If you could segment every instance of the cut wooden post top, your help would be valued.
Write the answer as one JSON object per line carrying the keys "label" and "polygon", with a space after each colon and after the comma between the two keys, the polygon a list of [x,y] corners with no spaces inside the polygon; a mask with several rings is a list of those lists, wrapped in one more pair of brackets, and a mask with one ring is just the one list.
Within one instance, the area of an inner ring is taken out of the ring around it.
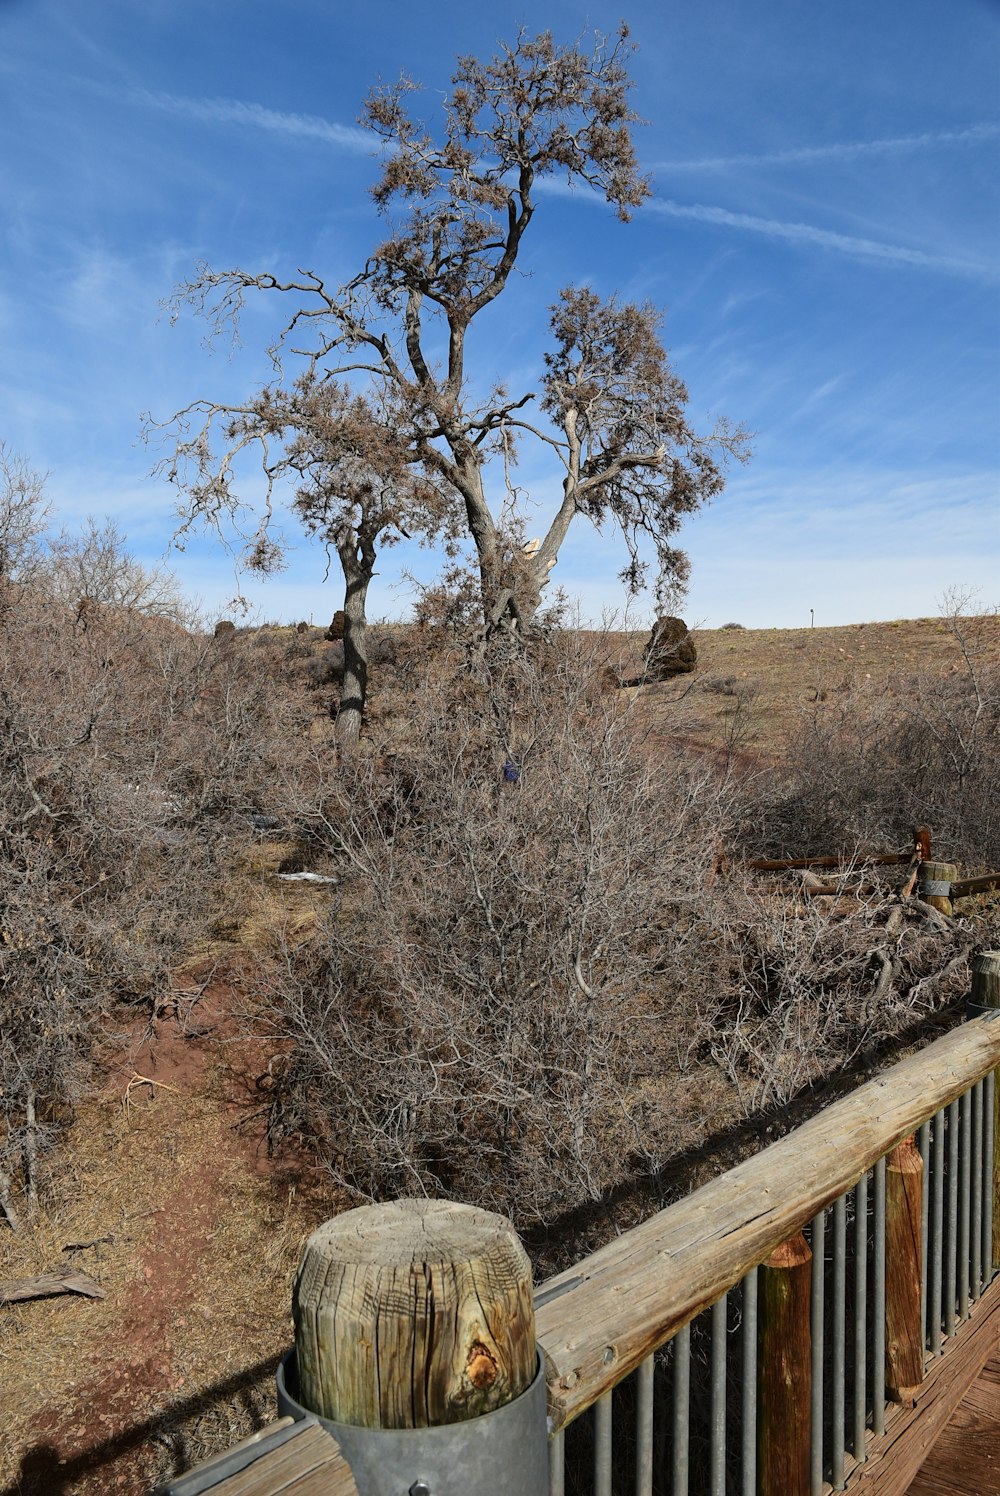
{"label": "cut wooden post top", "polygon": [[298,1383],[302,1405],[332,1421],[372,1428],[417,1428],[457,1422],[501,1407],[529,1387],[536,1372],[534,1313],[530,1261],[511,1223],[499,1215],[451,1202],[420,1199],[363,1207],[323,1223],[305,1243],[293,1293]]}
{"label": "cut wooden post top", "polygon": [[494,1251],[499,1243],[513,1248],[515,1256],[529,1262],[511,1222],[504,1216],[455,1202],[420,1198],[359,1207],[324,1222],[308,1238],[304,1252],[314,1250],[334,1252],[340,1261],[369,1265],[431,1264],[455,1261],[456,1252],[462,1256]]}
{"label": "cut wooden post top", "polygon": [[1000,951],[986,951],[977,955],[972,962],[972,982],[971,1001],[983,1008],[1000,1008]]}

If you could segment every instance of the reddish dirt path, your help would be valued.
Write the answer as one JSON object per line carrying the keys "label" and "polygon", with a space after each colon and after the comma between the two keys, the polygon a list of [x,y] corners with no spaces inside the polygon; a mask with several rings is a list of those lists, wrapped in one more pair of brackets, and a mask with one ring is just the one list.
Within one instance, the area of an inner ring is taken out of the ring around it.
{"label": "reddish dirt path", "polygon": [[[289,1287],[302,1236],[339,1205],[312,1180],[270,1167],[253,1135],[233,1129],[245,1110],[237,1074],[253,1064],[226,1018],[231,993],[223,981],[208,987],[186,1026],[174,1015],[158,1020],[154,1037],[134,1043],[127,1062],[110,1065],[107,1093],[84,1109],[60,1152],[61,1171],[46,1218],[30,1233],[5,1240],[0,1277],[26,1276],[69,1261],[95,1277],[107,1291],[103,1302],[65,1298],[0,1308],[0,1372],[6,1384],[5,1441],[0,1448],[0,1496],[93,1496],[106,1490],[142,1496],[158,1481],[179,1472],[274,1416],[272,1368],[290,1338]],[[66,1257],[66,1243],[89,1243]]]}

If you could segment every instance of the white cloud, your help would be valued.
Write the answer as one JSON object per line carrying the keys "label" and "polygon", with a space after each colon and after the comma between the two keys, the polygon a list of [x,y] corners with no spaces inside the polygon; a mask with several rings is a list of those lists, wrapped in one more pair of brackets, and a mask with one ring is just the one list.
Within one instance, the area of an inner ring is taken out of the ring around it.
{"label": "white cloud", "polygon": [[129,97],[134,102],[191,120],[251,127],[286,136],[319,140],[342,149],[362,154],[370,153],[377,144],[374,136],[359,127],[342,125],[316,116],[272,110],[254,102],[214,98],[195,98],[139,89],[130,92]]}
{"label": "white cloud", "polygon": [[959,130],[941,131],[860,141],[833,142],[825,145],[799,147],[770,152],[744,153],[728,156],[659,162],[653,169],[659,171],[723,170],[734,167],[809,163],[824,160],[848,160],[867,155],[888,154],[954,144],[977,144],[1000,139],[1000,123],[980,123]]}
{"label": "white cloud", "polygon": [[769,219],[705,204],[681,204],[669,199],[656,198],[645,204],[645,211],[749,232],[798,244],[811,245],[871,261],[947,272],[975,278],[996,279],[1000,273],[998,267],[875,240],[847,235],[805,223]]}

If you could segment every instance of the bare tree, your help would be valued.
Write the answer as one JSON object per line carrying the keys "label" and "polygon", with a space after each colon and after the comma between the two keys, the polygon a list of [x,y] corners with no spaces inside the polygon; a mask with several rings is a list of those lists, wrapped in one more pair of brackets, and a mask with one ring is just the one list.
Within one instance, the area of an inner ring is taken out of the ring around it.
{"label": "bare tree", "polygon": [[68,607],[79,609],[85,602],[122,609],[131,612],[183,621],[191,615],[191,605],[185,600],[177,577],[162,565],[147,566],[128,551],[126,538],[111,517],[99,522],[91,515],[79,534],[65,529],[49,543],[44,566],[44,583],[47,590]]}
{"label": "bare tree", "polygon": [[[455,506],[478,555],[485,631],[522,629],[529,623],[570,526],[578,516],[619,527],[629,552],[624,577],[635,588],[642,580],[640,536],[651,542],[661,572],[682,576],[686,562],[672,541],[680,519],[722,488],[722,461],[747,455],[746,434],[721,422],[708,437],[699,436],[685,420],[686,389],[668,365],[654,308],[601,300],[591,291],[568,288],[552,308],[545,372],[537,386],[512,393],[498,385],[483,394],[471,356],[470,332],[478,318],[507,290],[535,211],[538,182],[555,175],[601,192],[624,220],[650,191],[638,168],[630,130],[637,117],[629,102],[628,33],[623,25],[614,40],[598,36],[591,50],[556,46],[550,33],[520,37],[488,61],[460,58],[437,140],[405,107],[415,86],[408,79],[370,94],[361,117],[383,148],[383,171],[372,192],[381,211],[399,208],[399,218],[353,280],[335,289],[311,269],[292,276],[205,267],[175,294],[175,312],[188,302],[218,330],[237,323],[249,292],[277,292],[293,309],[271,352],[280,381],[286,361],[302,361],[311,376],[367,381],[376,404],[392,411],[394,439],[406,464],[438,481]],[[214,476],[187,486],[190,512],[208,517],[234,504],[232,460],[245,433],[225,426],[226,408],[205,404],[201,429],[188,430],[188,412],[179,413],[178,449]],[[548,452],[562,483],[562,499],[537,547],[524,548],[519,492],[513,478],[520,442]],[[225,456],[212,459],[211,438],[218,417]],[[168,475],[184,487],[184,470],[168,459]],[[262,536],[271,523],[269,506],[259,520]],[[534,400],[540,413],[530,421],[525,410]]]}
{"label": "bare tree", "polygon": [[37,570],[42,556],[42,542],[50,507],[45,497],[45,480],[43,475],[33,470],[24,459],[12,452],[6,443],[0,442],[0,588],[6,588],[9,584],[29,582]]}
{"label": "bare tree", "polygon": [[[224,523],[239,530],[242,508],[228,480],[232,453],[249,447],[257,451],[266,485],[265,509],[243,537],[243,560],[250,569],[266,575],[284,565],[284,546],[269,528],[276,483],[294,484],[294,507],[307,531],[337,557],[345,581],[344,670],[337,719],[338,735],[344,743],[358,738],[367,695],[368,660],[367,597],[379,552],[416,533],[426,540],[454,529],[440,482],[410,462],[396,434],[400,413],[389,391],[374,389],[367,396],[353,392],[343,380],[320,379],[312,369],[300,375],[288,389],[277,383],[267,385],[243,406],[220,406],[199,401],[180,414],[181,428],[168,474],[189,497],[182,515],[185,530],[197,519],[208,520],[225,540]],[[210,449],[211,427],[221,418],[226,451],[220,461]]]}

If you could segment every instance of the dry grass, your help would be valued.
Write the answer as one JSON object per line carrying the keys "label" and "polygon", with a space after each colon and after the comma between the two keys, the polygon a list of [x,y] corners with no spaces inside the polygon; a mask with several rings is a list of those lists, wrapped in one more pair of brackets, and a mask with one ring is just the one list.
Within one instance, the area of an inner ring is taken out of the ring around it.
{"label": "dry grass", "polygon": [[[699,630],[694,635],[698,651],[697,674],[667,683],[637,688],[666,724],[679,717],[678,727],[689,739],[715,745],[725,741],[739,691],[753,693],[751,744],[766,750],[787,740],[804,713],[867,681],[878,685],[894,677],[927,673],[944,675],[962,668],[961,656],[947,624],[935,617],[828,628]],[[620,654],[622,676],[638,674],[643,646],[647,636],[616,634],[611,642]],[[1000,664],[1000,618],[990,617],[973,621],[980,626],[985,646],[983,663]],[[719,684],[732,682],[728,691],[720,691]]]}

